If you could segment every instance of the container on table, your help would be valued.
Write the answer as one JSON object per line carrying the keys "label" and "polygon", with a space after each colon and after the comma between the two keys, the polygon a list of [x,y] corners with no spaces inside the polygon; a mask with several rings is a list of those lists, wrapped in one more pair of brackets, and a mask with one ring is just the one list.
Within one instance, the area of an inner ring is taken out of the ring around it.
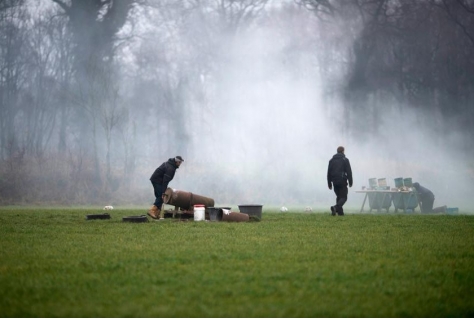
{"label": "container on table", "polygon": [[378,181],[378,186],[382,187],[386,187],[387,185],[386,178],[379,178]]}
{"label": "container on table", "polygon": [[377,179],[375,178],[370,178],[369,181],[369,186],[371,189],[375,189],[373,188],[377,187]]}
{"label": "container on table", "polygon": [[405,187],[413,187],[412,178],[404,178],[403,182]]}
{"label": "container on table", "polygon": [[395,185],[396,188],[400,188],[404,186],[404,182],[403,177],[398,177],[400,178],[396,178],[394,179]]}

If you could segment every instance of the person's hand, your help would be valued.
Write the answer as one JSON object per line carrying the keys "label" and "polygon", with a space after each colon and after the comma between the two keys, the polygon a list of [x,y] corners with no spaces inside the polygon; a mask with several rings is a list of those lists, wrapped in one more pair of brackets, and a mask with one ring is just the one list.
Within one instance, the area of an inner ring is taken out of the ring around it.
{"label": "person's hand", "polygon": [[352,184],[349,184],[350,189],[352,186]]}
{"label": "person's hand", "polygon": [[332,185],[328,185],[328,187],[331,191],[332,189]]}

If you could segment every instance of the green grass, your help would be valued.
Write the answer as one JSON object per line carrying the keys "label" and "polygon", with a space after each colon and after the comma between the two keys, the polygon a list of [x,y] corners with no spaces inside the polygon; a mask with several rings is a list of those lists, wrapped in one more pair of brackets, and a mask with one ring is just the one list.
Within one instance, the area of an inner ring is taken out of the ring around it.
{"label": "green grass", "polygon": [[0,208],[0,317],[473,317],[474,310],[474,216],[460,215],[349,214],[343,217],[333,217],[326,213],[282,213],[265,211],[261,222],[238,223],[182,222],[170,220],[137,224],[121,222],[123,216],[144,214],[143,210],[112,210],[112,220],[85,220],[85,215],[102,211],[98,209],[63,209]]}

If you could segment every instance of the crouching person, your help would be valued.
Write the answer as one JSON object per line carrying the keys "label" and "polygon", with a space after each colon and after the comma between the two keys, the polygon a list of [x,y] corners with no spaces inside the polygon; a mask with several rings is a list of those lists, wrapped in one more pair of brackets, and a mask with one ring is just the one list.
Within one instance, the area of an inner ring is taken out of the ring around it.
{"label": "crouching person", "polygon": [[148,216],[154,219],[159,219],[161,216],[161,210],[163,203],[163,195],[167,188],[169,183],[174,177],[176,171],[180,166],[184,160],[181,156],[176,156],[175,158],[171,158],[167,161],[161,164],[154,172],[150,178],[152,184],[154,189],[155,201],[153,205],[148,212]]}
{"label": "crouching person", "polygon": [[422,186],[417,182],[416,181],[413,185],[413,186],[416,190],[418,194],[418,198],[420,203],[420,208],[422,213],[444,213],[446,212],[447,206],[437,207],[438,208],[433,208],[435,197],[432,191]]}

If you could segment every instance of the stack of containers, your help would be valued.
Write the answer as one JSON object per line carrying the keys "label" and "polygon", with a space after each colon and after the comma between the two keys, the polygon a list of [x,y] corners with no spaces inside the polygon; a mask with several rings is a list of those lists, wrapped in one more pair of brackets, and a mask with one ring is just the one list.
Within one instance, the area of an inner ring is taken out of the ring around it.
{"label": "stack of containers", "polygon": [[407,210],[414,210],[418,205],[418,201],[417,196],[413,196],[413,193],[408,193],[405,191],[412,191],[413,184],[412,183],[412,178],[406,178],[400,177],[395,179],[395,187],[405,192],[396,193],[392,194],[392,199],[396,210],[400,209]]}
{"label": "stack of containers", "polygon": [[395,185],[395,187],[399,189],[403,187],[404,185],[404,181],[403,177],[398,177],[400,178],[396,178],[394,179]]}
{"label": "stack of containers", "polygon": [[[392,200],[390,195],[385,192],[369,192],[368,195],[369,202],[369,206],[371,210],[376,209],[378,212],[382,209],[388,210],[390,208]],[[369,186],[371,190],[386,190],[390,188],[387,185],[386,178],[370,178],[369,181]]]}

